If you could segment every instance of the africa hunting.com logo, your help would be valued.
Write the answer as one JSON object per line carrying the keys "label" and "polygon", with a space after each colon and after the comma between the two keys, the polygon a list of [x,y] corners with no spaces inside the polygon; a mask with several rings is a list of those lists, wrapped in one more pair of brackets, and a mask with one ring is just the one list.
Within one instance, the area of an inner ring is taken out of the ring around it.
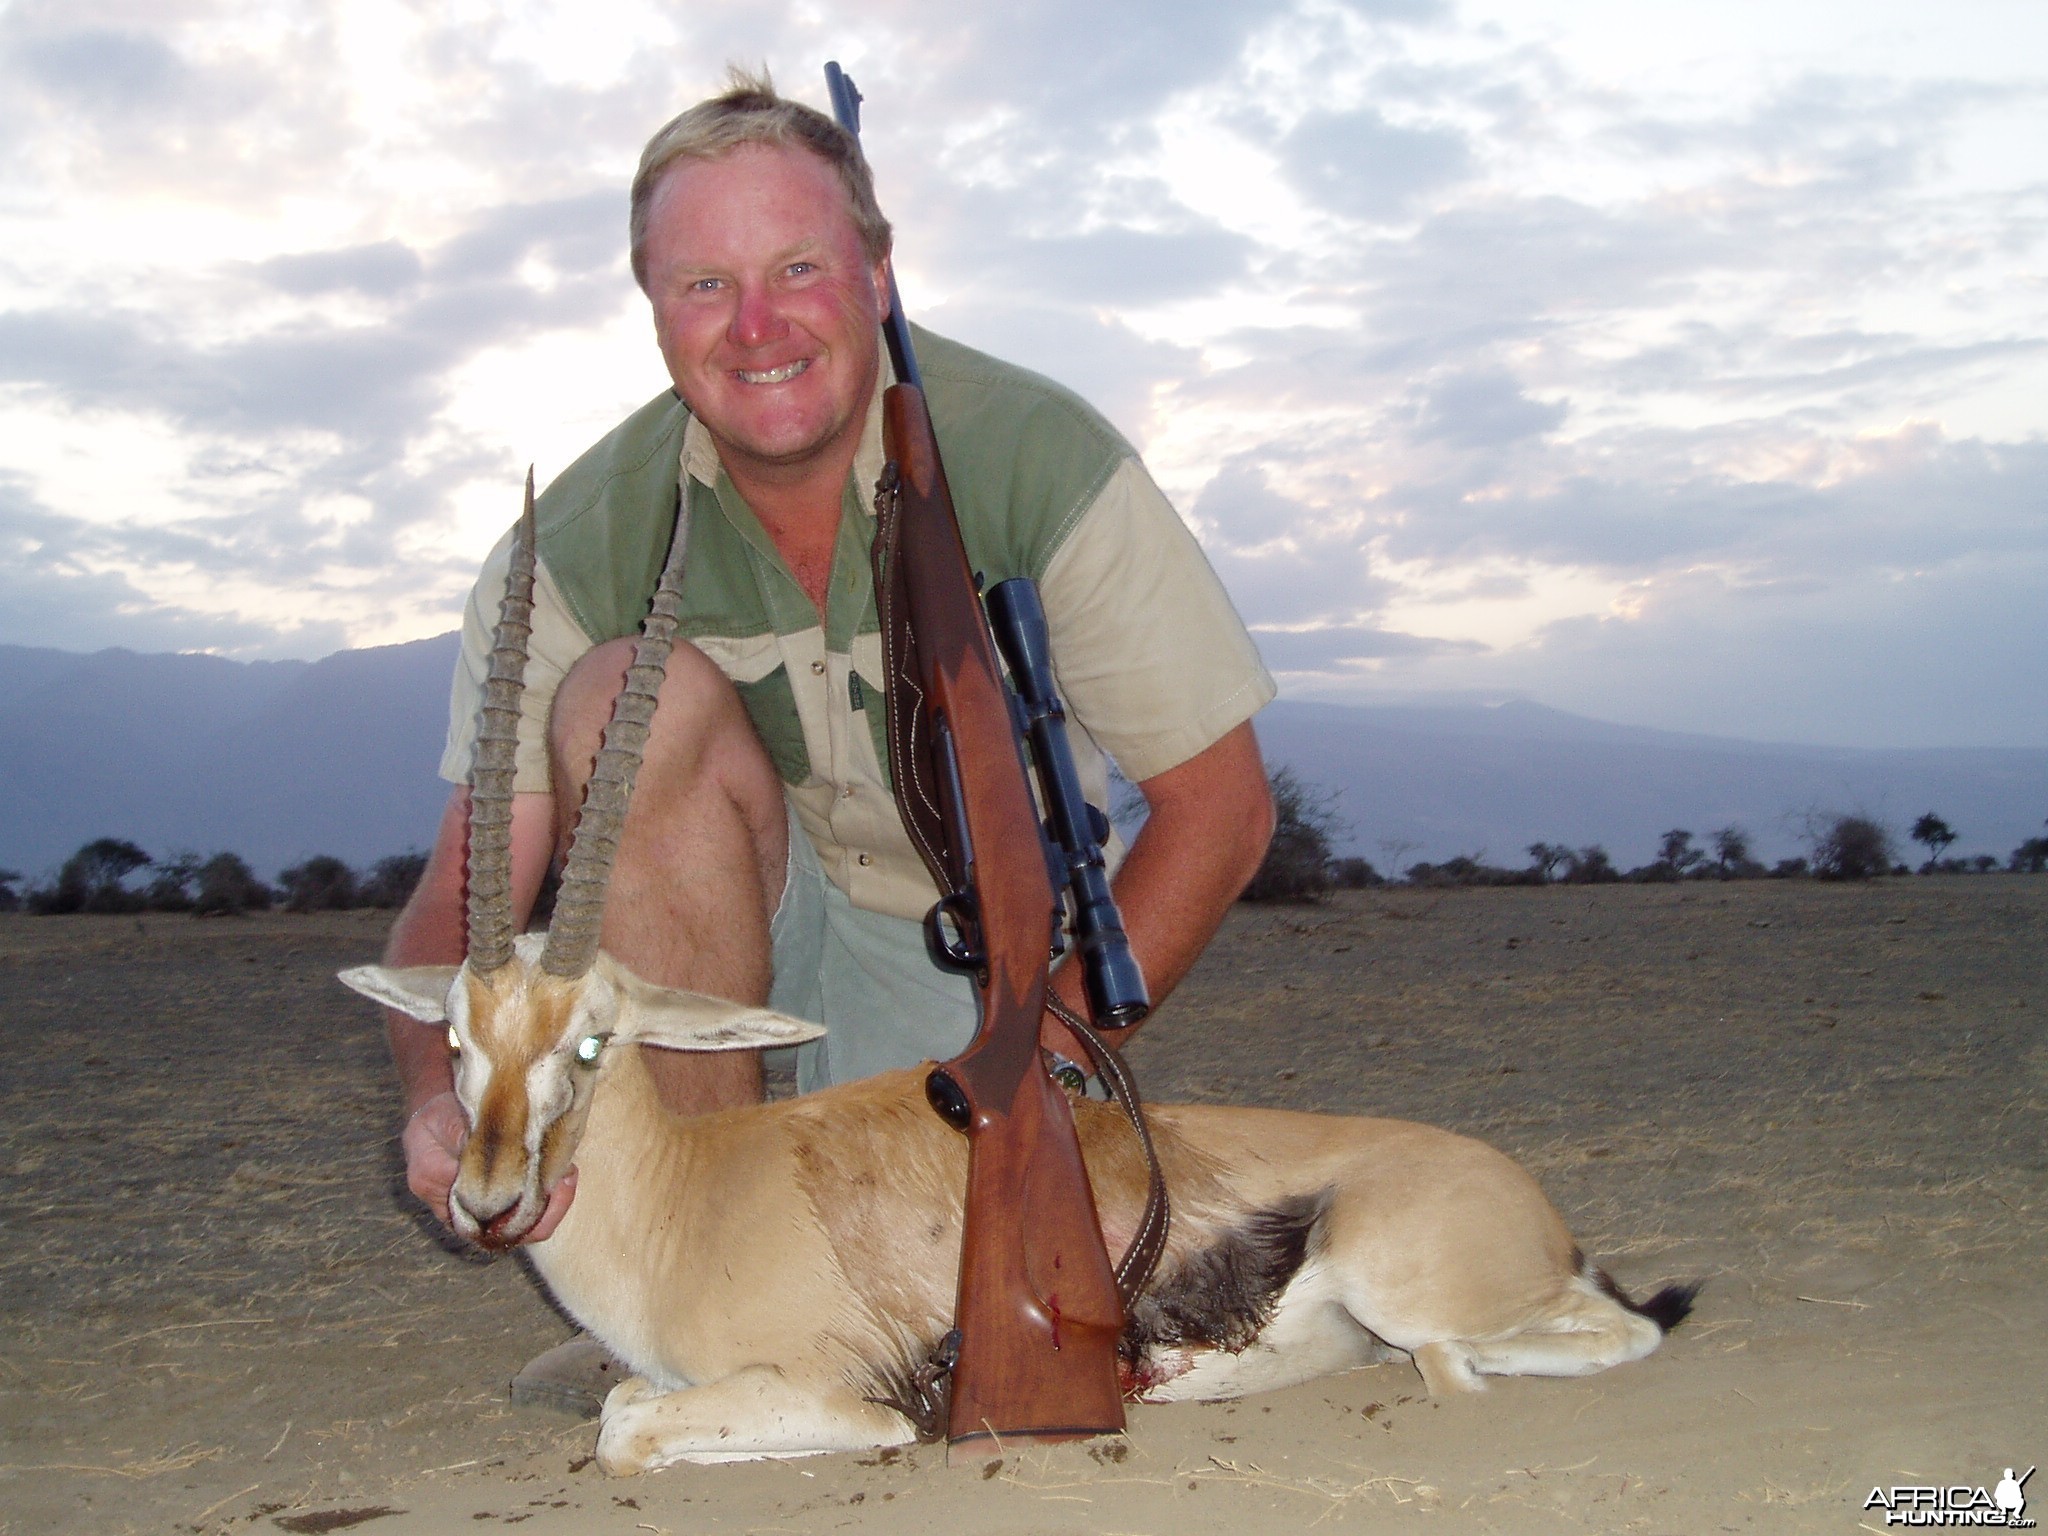
{"label": "africa hunting.com logo", "polygon": [[2017,1477],[2009,1466],[1993,1489],[1963,1485],[1939,1486],[1917,1485],[1895,1485],[1888,1489],[1874,1486],[1862,1507],[1867,1510],[1883,1509],[1886,1526],[1988,1526],[2012,1528],[2033,1528],[2037,1523],[2025,1516],[2025,1485],[2036,1469],[2030,1466],[2025,1474]]}

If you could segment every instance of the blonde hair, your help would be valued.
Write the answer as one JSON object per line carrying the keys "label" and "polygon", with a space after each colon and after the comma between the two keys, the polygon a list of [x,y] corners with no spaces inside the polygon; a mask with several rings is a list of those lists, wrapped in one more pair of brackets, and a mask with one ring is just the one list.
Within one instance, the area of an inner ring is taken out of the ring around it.
{"label": "blonde hair", "polygon": [[711,160],[746,145],[799,147],[815,154],[836,172],[848,195],[851,214],[869,259],[878,262],[891,252],[891,228],[876,202],[871,174],[856,138],[822,112],[779,96],[765,67],[757,74],[729,65],[727,90],[684,111],[661,128],[647,143],[632,185],[629,222],[631,269],[644,292],[647,283],[644,248],[653,197],[664,174],[680,160]]}

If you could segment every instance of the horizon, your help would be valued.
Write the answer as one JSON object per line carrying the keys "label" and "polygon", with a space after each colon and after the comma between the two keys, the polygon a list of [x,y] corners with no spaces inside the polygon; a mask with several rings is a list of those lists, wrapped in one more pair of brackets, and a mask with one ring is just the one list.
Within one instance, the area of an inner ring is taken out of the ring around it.
{"label": "horizon", "polygon": [[[1692,727],[1653,725],[1562,708],[1524,694],[1478,689],[1379,693],[1367,698],[1323,698],[1282,693],[1273,703],[1322,706],[1343,710],[1458,710],[1485,711],[1520,705],[1576,721],[1648,734],[1805,751],[1881,754],[1927,752],[2048,752],[2048,744],[1993,742],[1952,742],[1906,747],[1734,735]],[[314,666],[341,656],[458,639],[458,628],[426,635],[365,646],[342,648],[311,657],[241,658],[201,649],[145,651],[122,645],[105,646],[89,651],[0,640],[0,648],[39,650],[84,658],[111,652],[154,657],[204,658],[239,665],[281,665]]]}

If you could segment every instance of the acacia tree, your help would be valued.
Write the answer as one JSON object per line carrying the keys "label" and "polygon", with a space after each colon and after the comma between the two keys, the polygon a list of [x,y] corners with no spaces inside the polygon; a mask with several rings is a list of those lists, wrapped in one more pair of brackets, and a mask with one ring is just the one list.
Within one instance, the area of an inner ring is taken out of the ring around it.
{"label": "acacia tree", "polygon": [[2048,837],[2037,837],[2025,840],[2014,849],[2010,857],[2008,868],[2015,873],[2048,873]]}
{"label": "acacia tree", "polygon": [[131,841],[102,837],[80,847],[60,869],[54,886],[31,893],[30,902],[35,911],[48,913],[107,912],[135,911],[143,905],[143,897],[124,885],[127,876],[151,863],[150,855]]}
{"label": "acacia tree", "polygon": [[1913,823],[1909,834],[1911,839],[1926,846],[1930,852],[1922,873],[1933,872],[1944,850],[1957,839],[1958,834],[1941,818],[1930,810]]}
{"label": "acacia tree", "polygon": [[1673,828],[1661,837],[1657,862],[1668,867],[1677,874],[1683,875],[1706,857],[1705,853],[1692,845],[1693,834],[1687,829]]}
{"label": "acacia tree", "polygon": [[150,909],[159,911],[189,911],[193,903],[193,892],[203,863],[196,853],[188,850],[175,853],[153,863],[150,883],[145,894]]}
{"label": "acacia tree", "polygon": [[1549,883],[1557,869],[1571,859],[1572,853],[1568,847],[1540,841],[1530,844],[1526,850],[1531,862],[1531,868],[1539,885]]}
{"label": "acacia tree", "polygon": [[1726,879],[1743,870],[1751,862],[1751,843],[1749,834],[1740,826],[1730,825],[1712,832],[1711,840],[1721,876]]}

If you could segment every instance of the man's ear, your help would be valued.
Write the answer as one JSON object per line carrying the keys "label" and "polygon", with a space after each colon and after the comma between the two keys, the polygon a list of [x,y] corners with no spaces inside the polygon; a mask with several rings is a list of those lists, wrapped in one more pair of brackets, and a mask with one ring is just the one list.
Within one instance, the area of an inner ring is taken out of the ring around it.
{"label": "man's ear", "polygon": [[871,279],[874,285],[880,321],[887,322],[891,314],[892,259],[891,255],[885,255],[871,267]]}
{"label": "man's ear", "polygon": [[712,1051],[789,1046],[818,1038],[827,1033],[823,1026],[752,1006],[661,987],[645,981],[618,967],[611,976],[620,1000],[614,1038],[619,1041],[687,1051]]}
{"label": "man's ear", "polygon": [[396,969],[378,965],[352,968],[339,973],[339,978],[345,985],[376,1002],[398,1010],[423,1023],[439,1023],[447,1020],[447,1002],[459,967],[447,965],[424,966]]}

